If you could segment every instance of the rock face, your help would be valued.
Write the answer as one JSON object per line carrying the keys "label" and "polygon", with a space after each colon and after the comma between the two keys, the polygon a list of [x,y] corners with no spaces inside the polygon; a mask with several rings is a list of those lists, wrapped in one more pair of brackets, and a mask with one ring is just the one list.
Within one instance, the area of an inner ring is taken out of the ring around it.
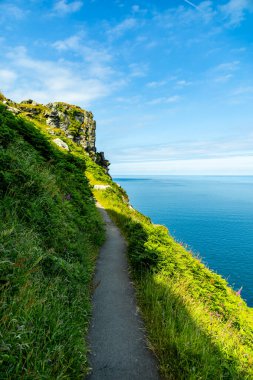
{"label": "rock face", "polygon": [[[48,130],[49,134],[61,137],[65,135],[83,148],[92,158],[96,163],[103,167],[106,173],[108,174],[110,162],[104,158],[104,152],[97,152],[95,144],[96,136],[96,124],[92,112],[84,110],[77,106],[71,105],[61,102],[56,102],[45,105],[40,104],[30,99],[25,100],[18,103],[13,102],[9,99],[3,98],[2,102],[4,102],[9,110],[13,113],[22,115],[48,125]],[[64,141],[57,137],[54,142],[64,149],[69,150],[69,146]]]}
{"label": "rock face", "polygon": [[110,163],[106,158],[105,160],[104,152],[99,152],[97,153],[96,154],[96,163],[104,168],[106,173],[109,174],[108,172],[109,172],[108,166],[109,168]]}
{"label": "rock face", "polygon": [[93,115],[91,112],[83,110],[81,108],[63,103],[49,103],[46,107],[48,108],[48,112],[45,113],[46,121],[47,125],[53,128],[59,128],[63,130],[68,138],[72,139],[75,142],[83,147],[87,152],[91,152],[96,153],[95,142],[95,137],[96,123],[93,119]]}

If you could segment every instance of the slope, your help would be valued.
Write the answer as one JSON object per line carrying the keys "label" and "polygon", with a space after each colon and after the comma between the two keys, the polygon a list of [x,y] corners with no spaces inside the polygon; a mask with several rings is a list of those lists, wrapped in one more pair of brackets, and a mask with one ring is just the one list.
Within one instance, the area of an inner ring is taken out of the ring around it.
{"label": "slope", "polygon": [[1,259],[0,280],[1,301],[0,306],[1,331],[0,379],[51,379],[82,378],[87,371],[87,347],[84,340],[87,329],[90,310],[90,283],[97,251],[104,239],[104,229],[102,220],[96,209],[87,179],[84,174],[86,167],[86,156],[83,150],[71,153],[57,147],[46,133],[24,118],[14,116],[6,110],[6,106],[0,104],[0,242]]}

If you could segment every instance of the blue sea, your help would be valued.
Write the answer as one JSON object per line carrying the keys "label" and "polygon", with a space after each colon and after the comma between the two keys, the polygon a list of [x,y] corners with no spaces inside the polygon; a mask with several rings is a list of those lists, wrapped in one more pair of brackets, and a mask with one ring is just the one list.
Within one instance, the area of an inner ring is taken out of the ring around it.
{"label": "blue sea", "polygon": [[195,253],[199,255],[207,266],[224,277],[235,290],[243,287],[241,296],[253,308],[253,176],[156,176],[138,177],[134,176],[122,177],[116,176],[112,178],[127,191],[132,206],[144,214],[150,217],[153,223],[165,225],[176,240],[185,244]]}

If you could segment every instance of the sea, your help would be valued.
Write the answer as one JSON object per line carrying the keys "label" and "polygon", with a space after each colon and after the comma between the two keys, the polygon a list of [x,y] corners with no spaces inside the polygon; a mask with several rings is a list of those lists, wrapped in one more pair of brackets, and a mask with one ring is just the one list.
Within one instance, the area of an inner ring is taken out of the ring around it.
{"label": "sea", "polygon": [[143,214],[150,217],[153,223],[165,225],[169,229],[170,233],[177,241],[182,243],[196,255],[201,257],[204,264],[227,280],[230,285],[236,291],[242,287],[241,297],[253,308],[253,176],[114,176],[114,181],[123,187],[128,193],[131,205]]}

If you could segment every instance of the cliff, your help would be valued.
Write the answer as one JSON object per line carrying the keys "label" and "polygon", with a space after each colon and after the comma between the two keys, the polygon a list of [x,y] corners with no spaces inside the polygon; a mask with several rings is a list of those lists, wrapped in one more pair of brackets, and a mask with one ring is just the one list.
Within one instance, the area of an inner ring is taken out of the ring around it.
{"label": "cliff", "polygon": [[18,115],[38,124],[44,126],[49,134],[56,137],[52,140],[59,146],[67,151],[71,150],[69,146],[62,138],[66,137],[71,140],[76,144],[84,149],[95,162],[105,169],[105,171],[108,175],[110,162],[105,157],[103,152],[97,152],[96,145],[96,121],[94,120],[92,112],[83,109],[77,106],[61,102],[50,103],[46,105],[40,104],[30,99],[17,103],[5,98],[2,94],[2,103],[6,105],[7,109],[15,115]]}

